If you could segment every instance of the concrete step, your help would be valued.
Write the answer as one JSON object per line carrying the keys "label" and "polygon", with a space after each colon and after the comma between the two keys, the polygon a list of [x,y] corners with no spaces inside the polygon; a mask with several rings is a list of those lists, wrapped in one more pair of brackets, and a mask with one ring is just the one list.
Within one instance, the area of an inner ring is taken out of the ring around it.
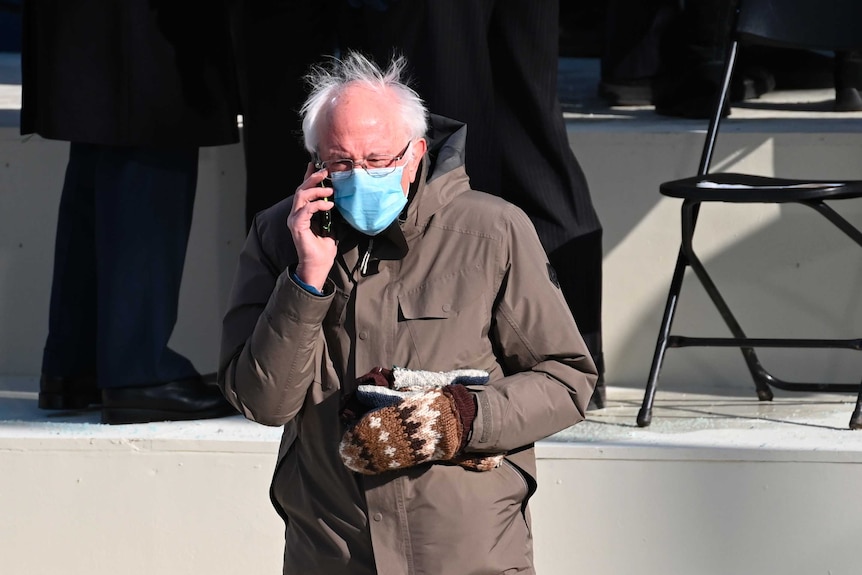
{"label": "concrete step", "polygon": [[[724,575],[728,573],[854,573],[858,563],[853,544],[861,506],[856,495],[862,476],[862,434],[845,429],[852,404],[845,395],[806,395],[762,404],[751,396],[667,393],[658,397],[653,425],[643,430],[633,425],[641,394],[633,390],[611,387],[608,408],[591,413],[588,420],[538,444],[540,486],[532,505],[538,573],[568,575],[578,570],[601,575],[619,573]],[[186,574],[280,573],[283,525],[268,501],[268,486],[274,465],[280,430],[254,424],[238,416],[214,420],[121,426],[100,426],[97,411],[45,412],[37,409],[32,380],[5,377],[0,380],[0,438],[0,553],[4,575],[62,574],[66,575],[175,573]]]}

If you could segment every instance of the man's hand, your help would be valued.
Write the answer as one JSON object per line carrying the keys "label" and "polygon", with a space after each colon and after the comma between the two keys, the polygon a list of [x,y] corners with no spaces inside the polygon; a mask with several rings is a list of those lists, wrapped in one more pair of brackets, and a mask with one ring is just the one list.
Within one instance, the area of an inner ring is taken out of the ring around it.
{"label": "man's hand", "polygon": [[313,165],[309,163],[304,180],[295,193],[291,212],[287,219],[287,225],[291,233],[297,251],[298,261],[295,273],[300,280],[322,291],[336,255],[336,246],[334,238],[317,236],[312,230],[311,224],[312,216],[317,212],[331,210],[335,205],[330,201],[317,201],[332,197],[333,191],[332,187],[323,187],[322,183],[327,174],[326,170],[314,171]]}

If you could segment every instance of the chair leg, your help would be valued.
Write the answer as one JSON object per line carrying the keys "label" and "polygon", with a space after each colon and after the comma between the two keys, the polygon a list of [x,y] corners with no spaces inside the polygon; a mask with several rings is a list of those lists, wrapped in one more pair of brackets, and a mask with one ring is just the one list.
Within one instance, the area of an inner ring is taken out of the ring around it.
{"label": "chair leg", "polygon": [[801,202],[819,213],[833,224],[861,247],[862,247],[862,232],[823,201],[810,201],[806,202]]}
{"label": "chair leg", "polygon": [[[696,275],[734,337],[740,339],[745,339],[746,335],[706,270],[694,254],[688,254],[689,263]],[[769,401],[773,400],[773,394],[768,382],[773,379],[771,375],[762,365],[754,349],[750,347],[739,347],[754,382],[758,399],[762,401]]]}
{"label": "chair leg", "polygon": [[678,302],[685,270],[687,266],[687,261],[682,249],[680,249],[675,267],[656,346],[642,404],[637,417],[637,423],[639,427],[645,427],[650,425],[652,416],[652,409],[659,375],[669,340],[671,326]]}
{"label": "chair leg", "polygon": [[[684,203],[682,213],[682,249],[690,266],[734,337],[738,339],[745,339],[746,335],[710,276],[701,262],[694,252],[692,239],[698,208],[697,204]],[[754,349],[750,347],[741,347],[740,350],[753,379],[758,399],[762,401],[769,401],[773,400],[773,394],[768,382],[772,377],[763,367],[758,358]]]}

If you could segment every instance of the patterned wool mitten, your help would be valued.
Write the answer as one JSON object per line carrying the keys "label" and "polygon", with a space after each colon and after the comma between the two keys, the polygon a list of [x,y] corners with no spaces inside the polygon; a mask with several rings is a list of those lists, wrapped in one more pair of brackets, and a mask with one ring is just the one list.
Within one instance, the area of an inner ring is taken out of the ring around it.
{"label": "patterned wool mitten", "polygon": [[[352,423],[372,408],[376,414],[383,408],[399,407],[403,409],[412,409],[415,399],[422,398],[430,391],[439,390],[453,398],[461,428],[461,441],[454,455],[417,460],[413,463],[408,463],[412,458],[402,456],[400,462],[383,462],[383,468],[378,467],[379,462],[373,464],[367,463],[374,458],[367,454],[371,452],[364,440],[357,439],[357,429],[365,430],[358,425],[345,434],[340,449],[343,459],[348,467],[361,473],[371,474],[413,465],[426,461],[438,460],[442,462],[449,461],[470,470],[485,471],[498,467],[502,461],[504,454],[482,456],[460,453],[466,443],[476,412],[476,407],[471,395],[462,385],[479,385],[487,383],[489,375],[483,370],[463,369],[441,372],[412,370],[396,367],[392,370],[377,367],[357,380],[358,385],[356,393],[351,397],[342,413],[345,422]],[[412,425],[405,419],[397,422],[400,428]],[[371,423],[364,420],[359,423],[370,428]],[[386,439],[390,438],[389,430],[384,430]],[[378,423],[382,427],[385,418]],[[377,418],[372,423],[378,425]]]}
{"label": "patterned wool mitten", "polygon": [[[392,386],[395,390],[408,395],[424,389],[453,384],[470,385],[485,385],[489,379],[489,374],[483,370],[469,369],[460,369],[443,372],[434,372],[419,370],[412,370],[396,367],[392,371]],[[459,452],[450,462],[475,471],[488,471],[497,467],[501,464],[505,454],[482,455]],[[388,391],[378,387],[373,389],[364,387],[356,392],[358,396],[363,396],[360,400],[368,401],[368,397],[362,394],[376,395],[375,392],[383,391],[383,396]],[[466,442],[472,427],[472,422],[475,417],[475,407],[471,404],[474,408],[469,417],[469,422],[465,422],[465,435],[462,447]]]}
{"label": "patterned wool mitten", "polygon": [[379,408],[366,413],[359,421],[344,434],[339,449],[344,464],[352,470],[364,474],[376,474],[391,470],[401,469],[432,461],[450,461],[462,448],[466,438],[466,433],[475,415],[475,404],[469,391],[461,385],[450,385],[414,394],[401,399],[397,404]]}

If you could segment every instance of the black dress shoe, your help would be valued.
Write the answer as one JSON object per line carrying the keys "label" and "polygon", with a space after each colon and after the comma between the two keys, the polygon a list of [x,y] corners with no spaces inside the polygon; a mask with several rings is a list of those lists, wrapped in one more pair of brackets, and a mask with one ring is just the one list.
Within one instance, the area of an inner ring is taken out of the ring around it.
{"label": "black dress shoe", "polygon": [[53,376],[42,374],[40,381],[40,390],[38,398],[38,408],[49,410],[73,410],[82,409],[101,402],[101,395],[96,383],[96,376],[81,376],[75,377]]}
{"label": "black dress shoe", "polygon": [[238,413],[226,400],[218,387],[210,383],[206,383],[202,377],[198,377],[170,382],[153,386],[107,389],[102,389],[102,405],[101,420],[103,424],[120,424],[143,423],[159,421],[174,421],[216,418]]}

